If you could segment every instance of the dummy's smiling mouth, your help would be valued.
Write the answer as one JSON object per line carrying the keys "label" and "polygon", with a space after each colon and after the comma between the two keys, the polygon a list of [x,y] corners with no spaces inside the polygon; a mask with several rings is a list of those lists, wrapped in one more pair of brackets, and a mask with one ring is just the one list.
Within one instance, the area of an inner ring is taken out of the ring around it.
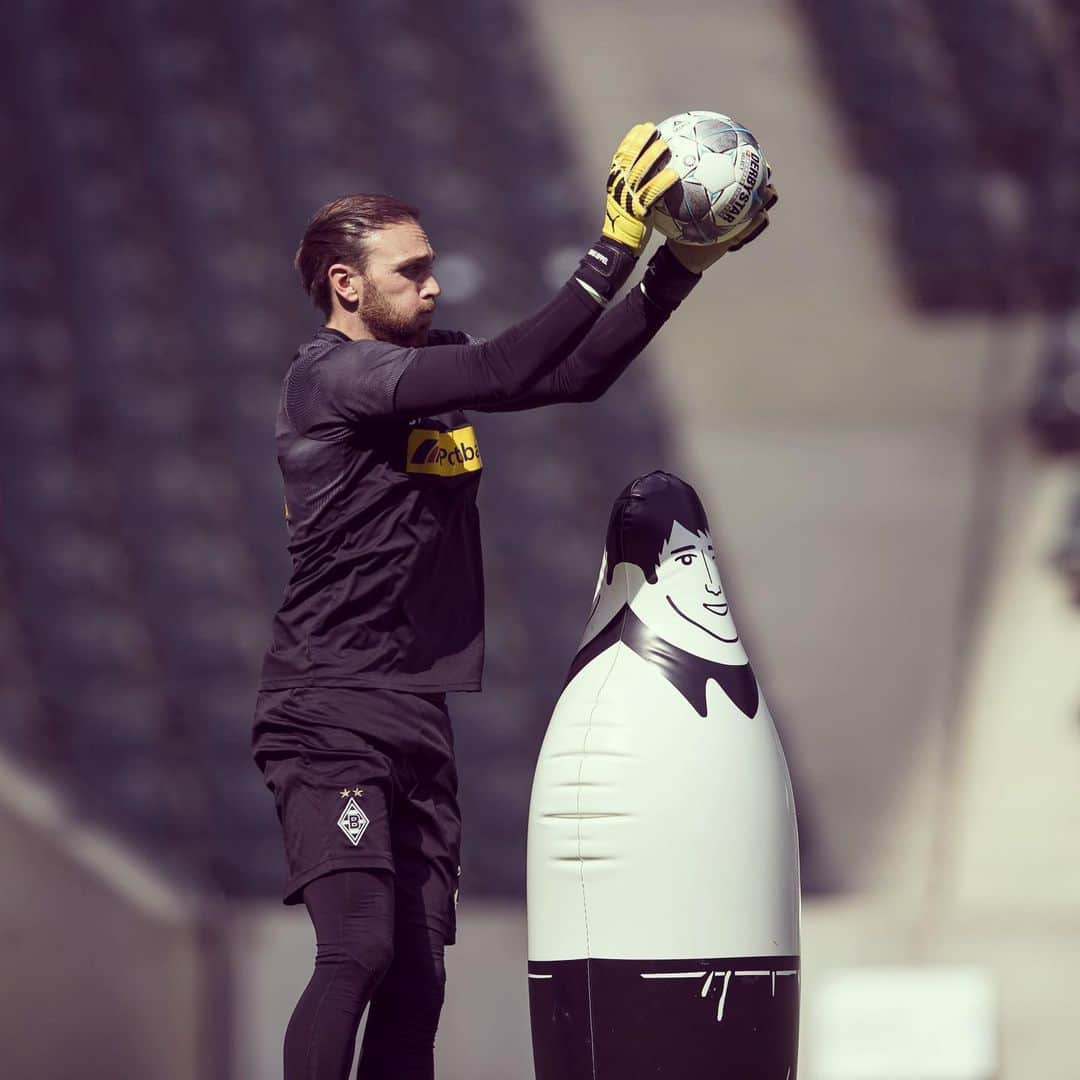
{"label": "dummy's smiling mouth", "polygon": [[[681,611],[672,599],[670,595],[665,595],[669,604],[680,617],[696,626],[703,631],[716,639],[726,643],[734,643],[739,640],[738,635],[732,638],[727,638],[714,632]],[[720,605],[714,605],[702,604],[707,608],[714,608],[722,606]],[[726,613],[727,606],[725,603],[724,608]]]}
{"label": "dummy's smiling mouth", "polygon": [[716,614],[723,616],[728,614],[728,606],[725,602],[712,604],[704,603],[701,605],[707,610]]}

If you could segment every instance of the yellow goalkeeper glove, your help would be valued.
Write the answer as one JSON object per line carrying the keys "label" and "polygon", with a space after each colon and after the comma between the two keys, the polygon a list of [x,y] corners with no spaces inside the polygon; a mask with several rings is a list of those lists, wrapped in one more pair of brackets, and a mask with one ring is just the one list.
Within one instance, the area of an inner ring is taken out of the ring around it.
{"label": "yellow goalkeeper glove", "polygon": [[668,146],[660,137],[654,124],[647,122],[633,126],[621,142],[614,154],[607,182],[607,195],[603,236],[627,246],[635,256],[640,255],[648,240],[651,228],[647,220],[649,210],[655,201],[680,178],[673,168],[665,167],[654,176],[647,178],[658,162],[668,151]]}

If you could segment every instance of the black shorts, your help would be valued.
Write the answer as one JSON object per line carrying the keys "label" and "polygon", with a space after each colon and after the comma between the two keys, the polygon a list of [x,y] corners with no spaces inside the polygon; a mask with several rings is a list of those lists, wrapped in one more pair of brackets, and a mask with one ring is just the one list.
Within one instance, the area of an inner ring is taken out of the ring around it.
{"label": "black shorts", "polygon": [[452,733],[444,695],[331,687],[305,687],[259,692],[252,743],[254,757],[274,798],[283,831],[288,870],[283,902],[300,904],[305,884],[327,873],[344,868],[385,868],[395,875],[395,915],[398,920],[433,927],[451,944],[455,938],[461,826]]}

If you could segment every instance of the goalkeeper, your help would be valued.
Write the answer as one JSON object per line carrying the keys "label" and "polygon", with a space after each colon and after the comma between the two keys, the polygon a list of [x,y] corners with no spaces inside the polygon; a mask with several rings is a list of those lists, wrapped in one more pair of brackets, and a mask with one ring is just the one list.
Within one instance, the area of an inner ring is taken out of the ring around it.
{"label": "goalkeeper", "polygon": [[619,144],[609,173],[604,228],[566,285],[543,308],[489,341],[429,328],[439,295],[432,248],[413,208],[382,195],[348,195],[321,208],[309,223],[295,261],[304,286],[327,318],[312,340],[300,347],[285,376],[276,425],[278,456],[284,482],[292,574],[274,624],[261,678],[253,735],[253,754],[274,796],[288,861],[285,903],[306,905],[316,932],[316,966],[286,1028],[285,1080],[347,1080],[360,1018],[371,1004],[357,1076],[363,1080],[419,1080],[433,1077],[433,1043],[444,995],[444,947],[454,942],[460,834],[456,771],[446,692],[479,690],[483,657],[483,587],[476,496],[483,463],[475,432],[464,411],[510,411],[599,398],[644,348],[713,262],[761,234],[775,195],[735,239],[703,248],[664,243],[647,264],[640,284],[611,306],[648,242],[648,209],[678,178],[663,162],[667,149],[652,124],[639,124]]}

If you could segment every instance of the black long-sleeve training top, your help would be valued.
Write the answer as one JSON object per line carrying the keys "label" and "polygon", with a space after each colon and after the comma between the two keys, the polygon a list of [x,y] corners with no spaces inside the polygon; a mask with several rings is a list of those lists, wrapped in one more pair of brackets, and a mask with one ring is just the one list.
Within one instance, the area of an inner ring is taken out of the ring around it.
{"label": "black long-sleeve training top", "polygon": [[463,410],[495,412],[593,400],[604,392],[649,342],[696,279],[668,260],[653,259],[645,283],[605,312],[573,278],[543,309],[487,342],[456,331],[431,331],[426,347],[410,348],[373,340],[353,340],[325,326],[297,351],[284,379],[276,423],[277,458],[283,475],[292,573],[274,623],[260,684],[265,689],[312,685],[388,688],[421,693],[479,690],[482,673],[484,597],[476,498],[483,462],[474,430]]}

